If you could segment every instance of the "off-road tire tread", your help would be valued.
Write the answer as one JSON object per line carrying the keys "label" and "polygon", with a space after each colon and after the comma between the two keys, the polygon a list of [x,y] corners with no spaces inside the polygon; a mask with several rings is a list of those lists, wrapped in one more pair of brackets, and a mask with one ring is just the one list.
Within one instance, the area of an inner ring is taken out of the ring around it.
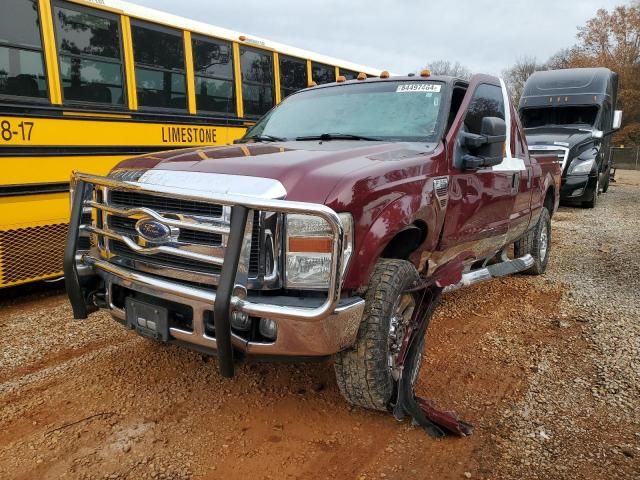
{"label": "off-road tire tread", "polygon": [[[551,247],[551,231],[550,214],[547,208],[543,206],[538,222],[535,227],[531,229],[522,237],[514,243],[514,256],[518,258],[528,254],[532,255],[534,259],[534,265],[527,270],[523,272],[528,274],[535,275],[543,274],[546,269],[550,255]],[[541,259],[539,255],[539,250],[538,245],[541,226],[543,222],[547,223],[548,231],[547,229],[548,241],[546,259]]]}
{"label": "off-road tire tread", "polygon": [[387,365],[387,358],[389,323],[397,299],[404,290],[418,280],[419,276],[413,264],[404,260],[382,259],[377,264],[372,275],[365,297],[365,307],[354,347],[335,355],[334,365],[338,386],[342,395],[351,404],[374,410],[386,411],[394,390],[394,383]]}
{"label": "off-road tire tread", "polygon": [[581,205],[584,208],[589,208],[587,209],[595,208],[597,204],[597,202],[598,196],[600,192],[599,191],[600,186],[598,181],[594,190],[594,192],[593,197],[589,200],[583,201]]}

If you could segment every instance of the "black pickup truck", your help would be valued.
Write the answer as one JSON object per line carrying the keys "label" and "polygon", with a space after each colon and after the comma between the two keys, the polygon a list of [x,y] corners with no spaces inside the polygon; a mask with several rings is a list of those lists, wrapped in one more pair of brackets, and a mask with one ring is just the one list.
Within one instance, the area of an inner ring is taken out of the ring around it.
{"label": "black pickup truck", "polygon": [[535,72],[526,82],[519,106],[520,115],[524,126],[530,153],[557,153],[558,161],[562,166],[561,201],[566,204],[576,204],[591,208],[595,206],[599,193],[607,191],[611,175],[610,146],[611,134],[621,127],[622,111],[616,109],[618,75],[607,68],[578,68]]}

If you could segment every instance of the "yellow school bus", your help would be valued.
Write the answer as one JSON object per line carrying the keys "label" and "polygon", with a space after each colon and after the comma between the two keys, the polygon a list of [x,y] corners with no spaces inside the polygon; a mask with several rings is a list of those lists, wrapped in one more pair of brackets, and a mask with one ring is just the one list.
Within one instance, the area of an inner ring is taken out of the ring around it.
{"label": "yellow school bus", "polygon": [[104,174],[121,159],[143,153],[188,146],[226,144],[240,137],[251,124],[285,96],[308,85],[334,81],[338,75],[351,79],[361,72],[374,77],[381,71],[117,0],[1,0],[0,11],[0,288],[60,276],[69,211],[69,179],[71,170]]}

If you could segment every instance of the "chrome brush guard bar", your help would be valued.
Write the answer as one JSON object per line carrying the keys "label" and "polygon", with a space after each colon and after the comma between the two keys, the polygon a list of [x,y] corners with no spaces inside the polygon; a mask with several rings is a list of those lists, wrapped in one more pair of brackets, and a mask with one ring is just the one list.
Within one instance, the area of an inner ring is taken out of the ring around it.
{"label": "chrome brush guard bar", "polygon": [[[89,293],[84,273],[99,270],[105,274],[118,276],[124,283],[135,287],[140,278],[161,292],[180,295],[187,298],[195,292],[207,292],[203,289],[121,268],[94,254],[94,250],[79,251],[78,242],[82,232],[114,240],[114,234],[96,225],[95,216],[91,224],[82,223],[83,213],[108,211],[114,207],[100,203],[92,193],[97,190],[122,191],[217,205],[230,208],[230,225],[216,224],[195,226],[189,223],[188,228],[228,235],[227,247],[221,250],[220,255],[206,258],[202,255],[161,246],[141,247],[129,239],[117,238],[139,254],[169,253],[220,266],[220,276],[216,292],[211,291],[216,336],[215,341],[221,372],[224,376],[233,376],[230,318],[233,311],[240,311],[250,316],[263,317],[279,320],[315,321],[324,319],[333,314],[340,300],[342,273],[344,230],[338,214],[324,205],[237,195],[212,193],[204,191],[124,181],[74,172],[72,179],[72,210],[64,262],[65,279],[75,318],[84,318],[97,308],[88,300]],[[247,300],[247,284],[251,237],[251,212],[256,210],[287,214],[292,213],[316,216],[325,220],[331,229],[333,240],[328,289],[326,299],[319,305],[308,307],[277,305]],[[148,208],[117,208],[117,214],[125,216],[143,215],[176,227],[183,226],[179,220],[167,218]]]}

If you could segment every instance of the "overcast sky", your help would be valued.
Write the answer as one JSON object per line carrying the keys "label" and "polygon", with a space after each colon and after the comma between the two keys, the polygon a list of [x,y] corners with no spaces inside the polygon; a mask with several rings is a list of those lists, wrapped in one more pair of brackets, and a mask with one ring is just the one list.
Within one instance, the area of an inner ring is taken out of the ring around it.
{"label": "overcast sky", "polygon": [[129,0],[135,3],[290,45],[399,74],[416,71],[430,61],[440,59],[459,61],[475,72],[498,74],[522,55],[536,56],[542,62],[559,50],[574,45],[577,28],[594,15],[599,7],[608,9],[627,2],[623,0],[471,0],[329,0],[323,1],[297,0]]}

